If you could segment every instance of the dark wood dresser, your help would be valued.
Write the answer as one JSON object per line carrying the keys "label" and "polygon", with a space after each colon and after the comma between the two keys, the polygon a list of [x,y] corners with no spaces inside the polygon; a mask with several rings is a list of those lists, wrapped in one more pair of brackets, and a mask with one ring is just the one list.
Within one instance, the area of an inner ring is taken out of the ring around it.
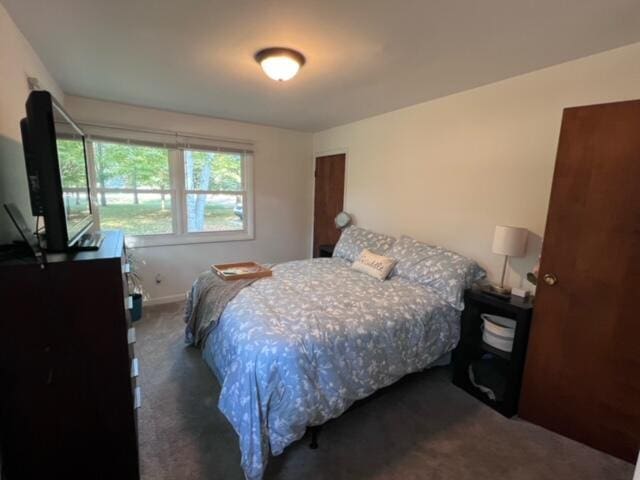
{"label": "dark wood dresser", "polygon": [[140,391],[137,385],[137,360],[134,354],[135,330],[131,327],[126,276],[127,267],[123,233],[104,232],[105,240],[98,251],[50,255],[44,270],[33,260],[12,260],[0,264],[0,422],[2,480],[39,478],[90,479],[138,479],[137,410],[140,404]]}

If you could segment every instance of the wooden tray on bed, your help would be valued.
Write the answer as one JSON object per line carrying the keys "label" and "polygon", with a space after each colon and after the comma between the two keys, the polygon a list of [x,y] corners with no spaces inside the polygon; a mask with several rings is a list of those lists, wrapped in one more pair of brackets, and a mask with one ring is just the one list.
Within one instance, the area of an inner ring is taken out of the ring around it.
{"label": "wooden tray on bed", "polygon": [[272,276],[272,271],[268,268],[261,265],[255,262],[242,262],[238,263],[234,263],[211,265],[211,269],[221,278],[225,280],[232,280],[245,279],[260,278]]}

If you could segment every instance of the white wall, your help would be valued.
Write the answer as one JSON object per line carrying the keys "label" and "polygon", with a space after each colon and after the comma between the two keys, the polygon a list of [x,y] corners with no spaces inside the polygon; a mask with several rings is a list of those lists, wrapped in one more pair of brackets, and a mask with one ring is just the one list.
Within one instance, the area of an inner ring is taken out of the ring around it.
{"label": "white wall", "polygon": [[[494,224],[510,224],[528,227],[533,235],[528,258],[514,260],[510,284],[520,284],[520,278],[535,262],[544,228],[562,109],[568,106],[640,98],[640,44],[635,44],[314,134],[305,133],[67,96],[67,99],[4,9],[0,4],[0,202],[14,201],[29,218],[29,203],[19,128],[28,91],[26,76],[34,76],[61,101],[74,117],[82,121],[191,132],[198,134],[253,140],[256,144],[255,177],[256,239],[248,241],[138,249],[138,255],[148,262],[142,271],[149,294],[156,300],[184,293],[197,273],[215,262],[251,259],[263,262],[277,262],[309,256],[312,225],[312,150],[317,155],[336,152],[347,152],[345,209],[355,215],[357,224],[394,235],[408,234],[425,241],[440,244],[477,259],[495,279],[499,274],[502,259],[490,252]],[[0,243],[16,236],[0,211]],[[153,281],[157,273],[165,279],[158,285]]]}
{"label": "white wall", "polygon": [[[30,76],[38,78],[42,88],[49,90],[61,103],[64,99],[63,93],[4,8],[0,3],[0,203],[12,202],[17,204],[27,220],[31,218],[27,181],[21,141],[19,122],[25,115],[25,104],[29,91],[26,77]],[[0,209],[0,245],[20,236],[15,231],[3,209]]]}
{"label": "white wall", "polygon": [[356,216],[358,225],[394,235],[407,234],[424,241],[442,245],[478,260],[494,279],[499,276],[502,258],[491,253],[493,230],[496,223],[527,227],[533,234],[527,259],[514,259],[510,279],[512,285],[519,285],[521,276],[535,264],[544,230],[562,111],[563,107],[640,98],[640,44],[635,44],[418,105],[327,130],[314,135],[315,155],[347,151],[345,209]]}
{"label": "white wall", "polygon": [[[247,139],[255,142],[254,174],[255,240],[171,246],[136,248],[136,256],[146,262],[141,269],[145,287],[152,300],[159,301],[168,300],[184,293],[191,285],[197,274],[215,263],[251,260],[262,262],[278,262],[308,257],[311,239],[312,144],[312,135],[308,133],[145,108],[66,95],[65,108],[76,121],[183,132],[234,139]],[[154,283],[157,273],[164,277],[160,284]]]}

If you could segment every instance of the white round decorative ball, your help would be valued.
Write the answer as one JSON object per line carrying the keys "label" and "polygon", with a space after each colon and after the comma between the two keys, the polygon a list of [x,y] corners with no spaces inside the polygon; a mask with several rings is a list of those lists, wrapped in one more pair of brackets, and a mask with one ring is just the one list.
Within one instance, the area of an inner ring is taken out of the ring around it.
{"label": "white round decorative ball", "polygon": [[351,216],[347,213],[343,211],[336,216],[334,221],[337,228],[342,229],[348,226],[351,222]]}

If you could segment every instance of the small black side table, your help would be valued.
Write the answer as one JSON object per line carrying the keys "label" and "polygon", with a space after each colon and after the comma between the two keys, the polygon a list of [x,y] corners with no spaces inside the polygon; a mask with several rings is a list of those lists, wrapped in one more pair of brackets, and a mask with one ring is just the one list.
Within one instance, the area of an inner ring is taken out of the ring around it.
{"label": "small black side table", "polygon": [[[465,305],[461,320],[461,339],[453,354],[453,362],[454,366],[453,383],[491,407],[506,417],[511,417],[517,413],[529,332],[533,309],[532,301],[519,299],[515,297],[505,300],[489,295],[476,287],[465,291],[464,299]],[[510,318],[516,321],[516,329],[512,352],[506,352],[495,348],[483,342],[481,326],[483,322],[480,316],[483,312]],[[469,377],[469,366],[482,358],[490,368],[494,367],[494,378],[502,379],[504,383],[504,394],[501,400],[497,401],[492,400],[472,383]]]}
{"label": "small black side table", "polygon": [[335,245],[320,245],[318,248],[318,256],[321,257],[332,257]]}

